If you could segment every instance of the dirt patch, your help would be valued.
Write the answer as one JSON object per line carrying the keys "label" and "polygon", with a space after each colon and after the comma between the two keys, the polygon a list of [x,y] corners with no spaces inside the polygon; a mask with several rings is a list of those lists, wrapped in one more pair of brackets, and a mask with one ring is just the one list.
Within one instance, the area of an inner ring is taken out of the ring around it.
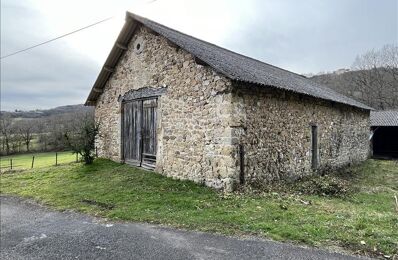
{"label": "dirt patch", "polygon": [[102,208],[105,209],[111,210],[111,209],[115,208],[115,205],[110,204],[96,201],[95,200],[83,199],[82,198],[81,202],[91,205],[94,205]]}

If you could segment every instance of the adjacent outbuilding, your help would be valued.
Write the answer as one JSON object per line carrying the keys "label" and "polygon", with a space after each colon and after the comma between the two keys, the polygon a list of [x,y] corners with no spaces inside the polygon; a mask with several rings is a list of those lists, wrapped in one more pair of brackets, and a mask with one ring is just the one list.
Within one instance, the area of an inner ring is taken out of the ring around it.
{"label": "adjacent outbuilding", "polygon": [[365,160],[369,154],[369,115],[371,108],[310,80],[305,77],[220,47],[177,31],[155,22],[128,12],[126,22],[111,51],[86,101],[86,105],[95,106],[95,118],[100,124],[100,134],[96,142],[99,156],[150,169],[170,177],[191,180],[216,188],[232,190],[239,185],[256,185],[278,180],[295,178],[327,171]]}
{"label": "adjacent outbuilding", "polygon": [[371,129],[372,133],[371,144],[372,149],[373,157],[380,158],[398,158],[398,110],[387,110],[385,111],[372,111],[370,115]]}

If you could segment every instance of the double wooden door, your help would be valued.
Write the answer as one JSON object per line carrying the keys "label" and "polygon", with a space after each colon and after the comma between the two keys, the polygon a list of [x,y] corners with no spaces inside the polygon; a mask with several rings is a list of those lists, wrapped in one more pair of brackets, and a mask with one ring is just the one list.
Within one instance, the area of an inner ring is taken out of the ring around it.
{"label": "double wooden door", "polygon": [[129,101],[123,103],[122,132],[123,137],[122,142],[124,161],[131,164],[148,168],[154,168],[156,164],[157,140],[156,130],[157,114],[157,101],[156,97],[151,99],[146,99]]}

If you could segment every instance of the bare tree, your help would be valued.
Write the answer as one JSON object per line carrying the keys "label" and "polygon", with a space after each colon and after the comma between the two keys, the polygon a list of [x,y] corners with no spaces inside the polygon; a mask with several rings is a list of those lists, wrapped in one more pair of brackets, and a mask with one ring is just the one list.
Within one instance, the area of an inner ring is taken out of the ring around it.
{"label": "bare tree", "polygon": [[33,120],[21,120],[16,123],[17,125],[17,131],[15,131],[15,135],[17,132],[21,135],[24,145],[25,143],[26,149],[26,151],[29,152],[30,150],[30,146],[32,139],[33,139],[36,126],[35,121]]}
{"label": "bare tree", "polygon": [[37,136],[37,141],[38,147],[40,151],[48,151],[48,136],[49,136],[48,132],[47,121],[45,118],[38,118],[36,121],[35,133]]}
{"label": "bare tree", "polygon": [[363,93],[363,98],[366,103],[376,108],[381,109],[393,108],[398,106],[398,45],[387,45],[379,50],[372,50],[358,56],[352,66],[353,69],[357,71],[353,80],[354,90]]}
{"label": "bare tree", "polygon": [[19,131],[16,125],[14,124],[11,130],[11,134],[9,138],[9,141],[11,148],[12,153],[19,153],[23,150],[21,149],[24,142],[23,136],[22,135]]}
{"label": "bare tree", "polygon": [[[398,78],[398,45],[385,45],[381,51],[381,55],[383,60],[384,60],[384,66],[391,75],[391,77],[395,80],[395,84],[397,82]],[[395,87],[398,87],[396,84]]]}
{"label": "bare tree", "polygon": [[38,134],[38,142],[40,145],[40,150],[43,151],[48,151],[49,147],[48,141],[49,137],[49,134],[45,133],[42,133],[42,132]]}
{"label": "bare tree", "polygon": [[65,134],[73,127],[73,123],[76,119],[80,117],[80,113],[75,114],[67,114],[56,116],[49,117],[46,121],[46,127],[45,134],[47,137],[47,144],[55,150],[64,150],[67,145],[65,139]]}
{"label": "bare tree", "polygon": [[1,132],[3,142],[4,142],[6,154],[10,154],[11,148],[11,140],[12,132],[13,122],[12,118],[8,115],[1,113],[0,116],[0,134]]}

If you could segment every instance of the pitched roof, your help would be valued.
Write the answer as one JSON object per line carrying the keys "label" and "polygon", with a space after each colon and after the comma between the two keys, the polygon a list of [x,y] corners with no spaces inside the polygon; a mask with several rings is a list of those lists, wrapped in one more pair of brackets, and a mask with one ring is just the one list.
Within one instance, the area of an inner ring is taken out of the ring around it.
{"label": "pitched roof", "polygon": [[237,53],[182,33],[137,15],[127,12],[126,17],[126,23],[121,32],[104,66],[93,87],[98,92],[91,91],[85,105],[93,104],[89,101],[95,101],[110,75],[112,69],[116,64],[122,53],[117,46],[126,45],[133,35],[136,25],[135,20],[161,35],[207,64],[220,73],[235,81],[245,82],[260,85],[266,87],[273,87],[318,98],[336,102],[368,110],[373,109],[368,106],[338,93],[303,76],[294,73]]}
{"label": "pitched roof", "polygon": [[386,110],[384,111],[371,111],[370,116],[370,125],[373,126],[398,126],[398,110]]}

